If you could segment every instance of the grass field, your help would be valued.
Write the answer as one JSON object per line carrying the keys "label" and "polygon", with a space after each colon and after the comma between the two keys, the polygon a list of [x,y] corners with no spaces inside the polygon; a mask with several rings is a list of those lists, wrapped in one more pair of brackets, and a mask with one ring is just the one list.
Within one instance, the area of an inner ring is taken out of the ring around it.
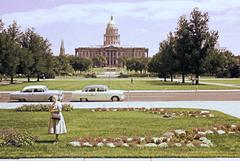
{"label": "grass field", "polygon": [[32,82],[28,83],[26,82],[13,84],[11,85],[0,85],[0,91],[12,91],[21,90],[24,86],[36,84],[41,84],[46,85],[51,89],[73,90],[79,90],[83,88],[84,86],[94,84],[103,84],[107,85],[112,89],[133,90],[208,90],[213,89],[217,90],[224,89],[238,89],[240,88],[220,86],[214,85],[202,85],[204,84],[197,85],[193,85],[189,83],[181,84],[183,83],[171,82],[164,82],[160,80],[148,79],[135,79],[133,80],[133,84],[131,84],[130,79],[58,79],[54,80],[47,80],[39,82]]}
{"label": "grass field", "polygon": [[118,137],[123,136],[159,136],[167,131],[181,128],[186,129],[190,129],[196,127],[208,127],[215,124],[240,123],[240,119],[214,111],[215,118],[188,118],[164,119],[157,115],[144,112],[129,111],[113,112],[96,112],[94,113],[87,109],[82,109],[69,112],[64,112],[65,119],[68,130],[68,134],[60,136],[60,141],[58,144],[46,143],[54,139],[54,136],[47,134],[47,130],[49,113],[45,112],[16,112],[12,110],[0,110],[0,128],[14,128],[23,131],[28,131],[34,135],[38,136],[40,143],[37,143],[30,147],[20,147],[20,148],[8,146],[0,147],[0,158],[38,157],[240,157],[240,135],[238,134],[215,135],[210,137],[215,146],[211,148],[203,148],[197,147],[193,148],[181,147],[175,147],[163,149],[159,148],[120,147],[115,148],[101,147],[95,147],[91,148],[87,147],[74,147],[67,145],[74,137],[79,136],[83,137],[88,136]]}
{"label": "grass field", "polygon": [[240,87],[240,79],[207,79],[203,81],[206,82],[217,83],[228,84],[239,85]]}

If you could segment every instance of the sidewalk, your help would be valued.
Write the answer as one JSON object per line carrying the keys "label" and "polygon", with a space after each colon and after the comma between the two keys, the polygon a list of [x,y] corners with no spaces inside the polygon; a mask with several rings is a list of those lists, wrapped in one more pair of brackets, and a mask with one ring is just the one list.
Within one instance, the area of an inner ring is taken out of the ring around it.
{"label": "sidewalk", "polygon": [[[145,101],[147,102],[142,101],[138,101],[136,102],[64,102],[62,103],[74,105],[72,106],[75,108],[80,108],[78,109],[87,108],[116,108],[120,107],[122,108],[135,107],[156,108],[199,108],[213,110],[221,111],[222,112],[240,118],[240,101],[159,101],[153,102]],[[27,102],[23,103],[0,103],[0,109],[13,109],[20,106],[24,104],[39,104],[39,102]],[[49,102],[42,102],[42,104],[52,104]]]}

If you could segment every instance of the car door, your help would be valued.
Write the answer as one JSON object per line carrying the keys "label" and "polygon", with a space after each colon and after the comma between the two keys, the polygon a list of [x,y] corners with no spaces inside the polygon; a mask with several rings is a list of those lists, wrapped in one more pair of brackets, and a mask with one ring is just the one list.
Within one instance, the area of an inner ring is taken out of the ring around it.
{"label": "car door", "polygon": [[34,88],[33,90],[32,97],[33,101],[47,101],[45,91],[44,93],[44,89],[40,88]]}
{"label": "car door", "polygon": [[84,94],[88,101],[93,101],[97,100],[96,95],[96,88],[94,87],[90,87],[92,88],[88,88],[84,93]]}
{"label": "car door", "polygon": [[28,101],[32,101],[32,93],[33,89],[31,88],[21,91],[21,93],[19,97],[19,99],[22,99]]}
{"label": "car door", "polygon": [[103,87],[98,87],[96,90],[96,96],[97,100],[103,101],[108,100],[106,89],[102,88]]}

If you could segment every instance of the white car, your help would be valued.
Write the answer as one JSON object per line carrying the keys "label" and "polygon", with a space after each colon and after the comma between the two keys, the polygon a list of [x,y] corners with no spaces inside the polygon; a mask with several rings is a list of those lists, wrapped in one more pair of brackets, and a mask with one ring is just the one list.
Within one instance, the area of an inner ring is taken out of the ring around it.
{"label": "white car", "polygon": [[52,101],[52,97],[55,95],[57,95],[59,98],[59,100],[63,100],[63,92],[60,90],[48,90],[47,86],[43,85],[30,85],[32,86],[28,86],[24,87],[21,91],[14,92],[12,93],[10,93],[10,100],[27,101]]}
{"label": "white car", "polygon": [[123,91],[119,90],[109,90],[107,86],[105,85],[91,85],[87,86],[82,90],[73,91],[72,94],[71,101],[120,101],[124,100],[124,95]]}

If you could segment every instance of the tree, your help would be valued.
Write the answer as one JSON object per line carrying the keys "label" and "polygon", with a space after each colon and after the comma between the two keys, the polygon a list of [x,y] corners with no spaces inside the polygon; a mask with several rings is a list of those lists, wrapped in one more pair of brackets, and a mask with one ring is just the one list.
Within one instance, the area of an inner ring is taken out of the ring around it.
{"label": "tree", "polygon": [[138,58],[138,59],[140,63],[140,67],[142,68],[139,68],[140,73],[142,73],[143,70],[146,74],[146,72],[148,67],[149,60],[150,59],[145,57],[142,57]]}
{"label": "tree", "polygon": [[52,60],[51,62],[52,58],[51,45],[48,40],[43,38],[43,37],[36,33],[35,33],[34,29],[29,29],[27,32],[29,41],[27,42],[26,47],[31,53],[32,55],[33,62],[32,66],[29,67],[30,71],[32,72],[31,75],[36,75],[37,77],[37,81],[41,80],[40,79],[40,75],[43,74],[50,73],[53,71],[52,67],[53,69]]}
{"label": "tree", "polygon": [[148,63],[149,59],[148,58],[140,57],[136,58],[132,57],[133,58],[129,58],[126,60],[126,64],[127,70],[132,71],[138,72],[139,71],[142,75],[142,72],[147,70]]}
{"label": "tree", "polygon": [[31,68],[32,67],[34,63],[32,51],[31,53],[30,49],[31,39],[31,35],[33,31],[33,29],[27,29],[21,36],[21,41],[20,41],[22,49],[21,52],[19,59],[19,65],[17,71],[18,74],[23,74],[27,76],[28,80],[29,83],[30,81],[30,77],[32,73]]}
{"label": "tree", "polygon": [[[159,76],[163,76],[164,77],[164,81],[166,81],[167,75],[170,75],[171,79],[172,82],[173,80],[173,74],[177,71],[178,65],[175,56],[175,51],[174,47],[175,43],[175,39],[174,35],[170,32],[168,35],[168,39],[160,43],[159,51],[156,55],[156,56],[151,59],[149,66],[149,71],[152,72],[158,73]],[[154,69],[155,68],[157,69]]]}
{"label": "tree", "polygon": [[224,61],[224,68],[222,70],[222,77],[239,77],[240,73],[240,65],[238,61],[234,55],[229,51],[226,51],[222,52],[222,53]]}
{"label": "tree", "polygon": [[126,66],[127,70],[132,71],[136,70],[135,69],[136,63],[136,59],[134,58],[128,58],[126,62]]}
{"label": "tree", "polygon": [[195,74],[196,78],[196,84],[199,84],[199,75],[204,71],[203,68],[203,63],[206,57],[209,50],[213,49],[217,41],[218,37],[218,33],[214,31],[209,31],[208,25],[209,19],[208,13],[203,13],[196,8],[194,8],[190,15],[189,29],[190,33],[191,43],[189,46],[192,50],[191,54],[190,63],[191,71]]}
{"label": "tree", "polygon": [[4,54],[3,49],[4,51],[4,46],[5,42],[4,44],[5,36],[6,36],[4,32],[4,24],[0,18],[0,81],[2,81],[2,76],[4,73],[4,65],[3,67],[4,59]]}
{"label": "tree", "polygon": [[2,57],[1,59],[5,60],[3,61],[2,62],[2,69],[3,73],[11,77],[11,79],[10,83],[13,83],[13,78],[16,73],[18,65],[19,65],[19,56],[21,51],[20,42],[20,37],[22,33],[20,32],[20,28],[15,21],[10,25],[9,24],[8,28],[3,30],[3,41]]}
{"label": "tree", "polygon": [[85,71],[89,70],[90,66],[91,68],[92,62],[91,60],[87,58],[82,58],[73,56],[71,57],[70,58],[70,63],[74,70],[77,71]]}
{"label": "tree", "polygon": [[158,75],[158,77],[163,77],[164,79],[164,81],[166,81],[167,73],[165,69],[164,67],[163,69],[163,65],[160,60],[161,60],[161,56],[163,56],[159,53],[158,53],[154,55],[150,60],[148,64],[148,71],[153,73],[157,73]]}
{"label": "tree", "polygon": [[212,49],[208,54],[205,60],[204,61],[204,68],[206,73],[212,75],[214,75],[218,77],[227,77],[236,78],[240,76],[240,62],[238,58],[239,57],[234,56],[230,51],[220,51],[217,49]]}
{"label": "tree", "polygon": [[222,53],[217,49],[212,49],[214,50],[210,50],[205,59],[204,62],[203,67],[204,65],[204,71],[209,74],[213,76],[214,74],[216,77],[217,73],[221,72],[224,67],[224,57]]}
{"label": "tree", "polygon": [[92,58],[92,63],[93,67],[101,67],[105,66],[106,60],[107,59],[103,56],[98,54]]}
{"label": "tree", "polygon": [[73,71],[74,71],[72,66],[70,65],[70,61],[68,57],[64,55],[59,55],[61,56],[54,56],[53,63],[54,63],[53,68],[54,73],[57,75],[68,75],[69,73],[73,73]]}
{"label": "tree", "polygon": [[119,64],[121,67],[125,67],[126,65],[127,59],[129,59],[125,56],[120,56],[118,59]]}
{"label": "tree", "polygon": [[177,63],[179,67],[177,71],[182,74],[182,83],[185,83],[185,75],[189,73],[190,72],[190,68],[189,63],[190,65],[191,51],[191,39],[189,29],[189,23],[185,16],[181,16],[178,22],[178,27],[176,32],[175,33],[175,50],[176,54],[175,55]]}
{"label": "tree", "polygon": [[171,82],[173,82],[173,74],[176,73],[176,72],[178,68],[178,63],[176,59],[175,45],[176,43],[175,37],[171,32],[168,34],[167,41],[162,41],[164,42],[160,44],[160,54],[162,54],[161,58],[160,62],[161,60],[162,65],[164,65],[165,70],[167,74],[169,74],[171,78]]}
{"label": "tree", "polygon": [[38,34],[34,32],[34,29],[28,29],[25,33],[21,32],[20,28],[15,21],[5,29],[2,21],[0,20],[0,75],[6,75],[11,77],[11,83],[13,83],[13,78],[15,74],[22,74],[27,75],[29,82],[31,75],[37,75],[39,81],[40,74],[48,73],[52,73],[52,53],[50,47],[51,45],[47,39],[45,39]]}

